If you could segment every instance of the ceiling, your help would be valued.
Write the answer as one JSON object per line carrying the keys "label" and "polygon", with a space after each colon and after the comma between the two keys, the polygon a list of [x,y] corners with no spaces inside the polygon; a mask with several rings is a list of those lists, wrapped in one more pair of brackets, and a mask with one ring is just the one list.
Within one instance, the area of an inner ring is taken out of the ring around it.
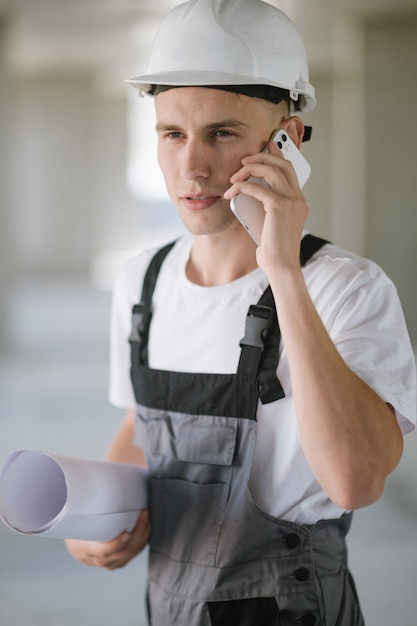
{"label": "ceiling", "polygon": [[[162,15],[175,5],[180,4],[178,0],[0,0],[0,18],[4,23],[3,51],[7,69],[14,74],[35,74],[41,72],[62,72],[85,70],[94,74],[98,82],[121,84],[124,77],[136,74],[142,70],[157,25]],[[335,17],[341,15],[356,18],[417,14],[417,0],[267,0],[280,7],[296,22],[304,38],[311,65],[325,66],[331,57]]]}

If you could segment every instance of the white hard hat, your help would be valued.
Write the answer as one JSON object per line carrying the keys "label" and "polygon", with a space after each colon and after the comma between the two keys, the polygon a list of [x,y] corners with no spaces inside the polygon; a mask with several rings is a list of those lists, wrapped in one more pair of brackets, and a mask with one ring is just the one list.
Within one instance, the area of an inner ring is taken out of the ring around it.
{"label": "white hard hat", "polygon": [[174,8],[160,24],[150,54],[145,74],[127,81],[143,93],[151,92],[155,85],[183,86],[238,85],[268,85],[287,90],[300,111],[310,111],[315,105],[314,87],[309,83],[308,68],[303,40],[293,22],[280,10],[260,0],[191,0]]}

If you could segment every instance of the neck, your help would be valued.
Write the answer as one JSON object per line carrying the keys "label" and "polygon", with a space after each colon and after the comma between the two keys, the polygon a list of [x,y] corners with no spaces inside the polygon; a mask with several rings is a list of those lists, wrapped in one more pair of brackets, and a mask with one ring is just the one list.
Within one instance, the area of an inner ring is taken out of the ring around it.
{"label": "neck", "polygon": [[257,269],[256,254],[256,245],[249,237],[243,229],[235,238],[225,233],[194,236],[192,249],[186,270],[187,277],[191,282],[204,286],[217,286],[229,283],[240,278]]}

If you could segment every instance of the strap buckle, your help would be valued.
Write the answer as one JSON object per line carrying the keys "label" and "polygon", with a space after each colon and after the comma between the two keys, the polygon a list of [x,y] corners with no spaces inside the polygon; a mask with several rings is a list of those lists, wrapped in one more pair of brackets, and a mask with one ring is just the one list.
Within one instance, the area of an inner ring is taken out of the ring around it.
{"label": "strap buckle", "polygon": [[245,334],[240,342],[240,346],[250,346],[263,350],[264,344],[264,338],[272,323],[273,317],[273,312],[270,307],[256,304],[250,306],[247,314],[245,328]]}
{"label": "strap buckle", "polygon": [[140,343],[146,338],[148,333],[151,316],[152,314],[150,309],[148,306],[141,304],[137,304],[133,306],[132,313],[132,325],[131,332],[129,338],[129,343]]}

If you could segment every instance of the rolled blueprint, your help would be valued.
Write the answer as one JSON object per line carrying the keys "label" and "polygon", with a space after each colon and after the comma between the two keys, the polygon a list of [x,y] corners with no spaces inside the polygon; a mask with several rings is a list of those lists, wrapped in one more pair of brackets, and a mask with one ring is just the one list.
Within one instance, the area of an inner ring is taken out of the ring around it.
{"label": "rolled blueprint", "polygon": [[141,467],[110,462],[74,458],[33,450],[17,450],[9,453],[0,468],[0,518],[7,527],[19,533],[64,539],[76,539],[100,541],[109,541],[124,531],[130,531],[134,528],[140,510],[148,507],[147,470]]}

